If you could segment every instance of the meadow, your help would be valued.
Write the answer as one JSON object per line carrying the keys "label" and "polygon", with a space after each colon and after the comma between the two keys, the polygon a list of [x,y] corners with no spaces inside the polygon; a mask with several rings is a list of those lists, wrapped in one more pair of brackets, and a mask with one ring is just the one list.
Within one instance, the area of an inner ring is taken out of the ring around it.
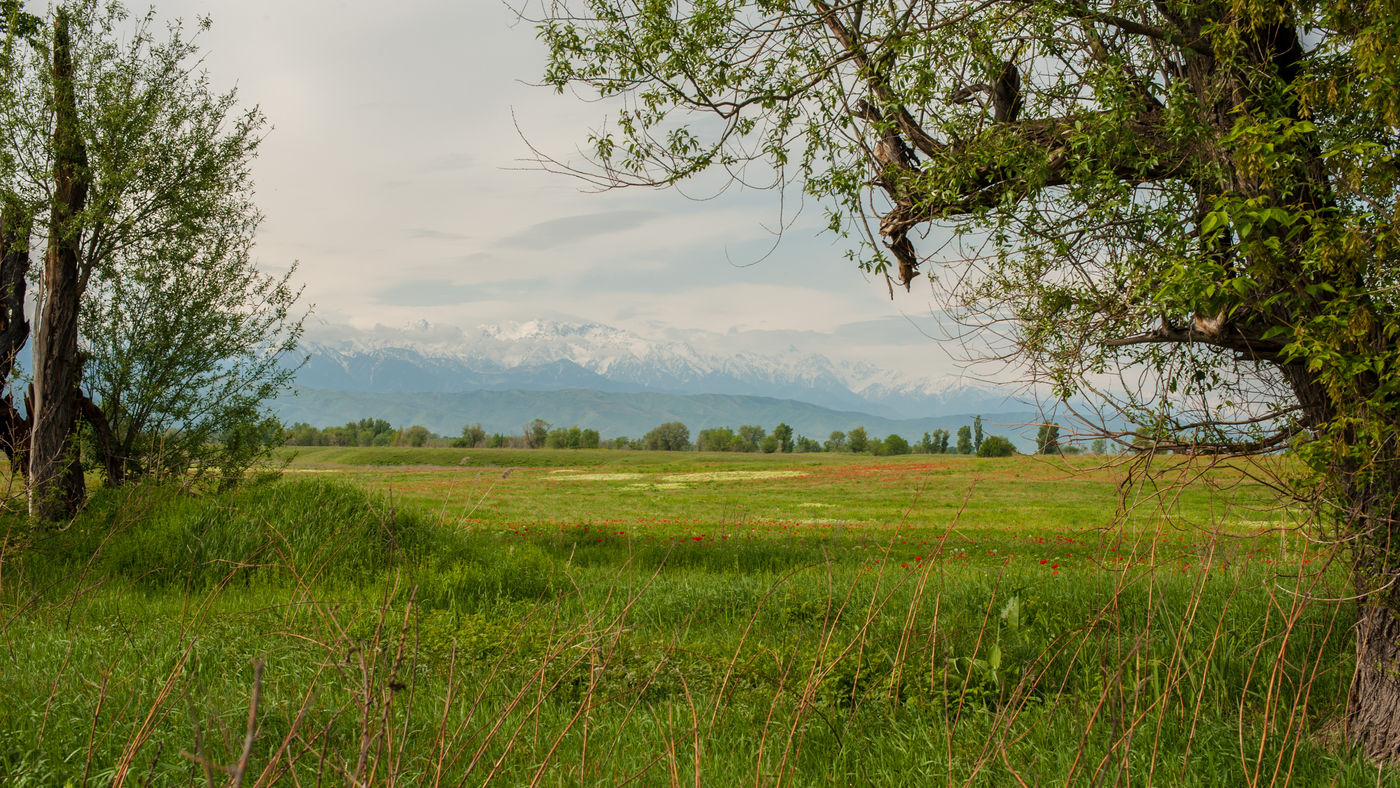
{"label": "meadow", "polygon": [[0,575],[0,781],[6,784],[637,785],[1351,785],[1400,784],[1343,746],[1340,727],[1353,646],[1341,561],[1256,479],[1289,469],[1162,458],[1163,475],[1148,479],[1101,458],[984,460],[952,456],[759,455],[608,451],[315,448],[287,452],[279,472],[226,495],[147,486],[99,491],[81,517],[62,529],[41,529],[14,515],[4,519]]}

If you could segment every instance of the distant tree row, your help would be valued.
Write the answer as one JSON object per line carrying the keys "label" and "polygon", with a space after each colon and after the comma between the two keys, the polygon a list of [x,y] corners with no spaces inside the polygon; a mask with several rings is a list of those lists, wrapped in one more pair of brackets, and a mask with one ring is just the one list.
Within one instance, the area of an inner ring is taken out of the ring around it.
{"label": "distant tree row", "polygon": [[402,429],[393,427],[387,420],[367,418],[338,427],[334,426],[318,428],[304,422],[298,422],[285,429],[284,436],[286,445],[301,446],[341,446],[345,447],[394,446],[425,446],[430,438],[435,437],[427,428],[417,425]]}
{"label": "distant tree row", "polygon": [[[958,428],[955,435],[942,428],[924,433],[921,439],[913,444],[893,433],[883,438],[872,437],[862,425],[847,432],[833,431],[824,442],[795,433],[791,426],[781,422],[770,431],[758,425],[701,429],[692,444],[690,429],[680,421],[662,423],[637,440],[622,436],[605,441],[597,430],[577,426],[555,427],[542,419],[535,419],[524,425],[518,434],[490,433],[478,422],[466,425],[449,445],[462,448],[637,449],[668,451],[702,451],[788,453],[849,453],[882,456],[912,454],[958,454],[997,458],[1016,454],[1013,442],[1001,435],[985,435],[980,415],[971,424]],[[418,425],[397,429],[384,419],[367,418],[338,427],[317,428],[303,422],[290,425],[284,434],[286,444],[297,446],[408,446],[445,445],[447,440]],[[1078,447],[1060,445],[1058,425],[1046,424],[1040,426],[1037,438],[1037,454],[1078,454]],[[1103,453],[1103,440],[1094,443],[1093,453]]]}
{"label": "distant tree row", "polygon": [[521,436],[510,436],[500,433],[488,434],[480,423],[469,424],[463,427],[460,437],[452,441],[452,447],[469,448],[502,448],[598,449],[603,445],[599,432],[593,429],[583,429],[576,425],[566,428],[561,427],[552,429],[550,424],[541,419],[534,419],[524,427]]}
{"label": "distant tree row", "polygon": [[[925,433],[919,442],[911,444],[903,437],[893,433],[883,438],[871,437],[863,425],[847,432],[833,431],[823,443],[803,435],[794,435],[790,425],[780,424],[770,433],[760,426],[744,425],[735,430],[726,426],[700,430],[693,447],[700,451],[761,452],[789,452],[804,453],[819,452],[869,454],[880,456],[911,454],[973,453],[986,457],[1009,456],[1016,453],[1014,445],[1003,436],[991,436],[984,439],[980,417],[971,425],[958,429],[956,449],[950,449],[951,434],[946,430],[940,429]],[[689,433],[680,422],[671,422],[657,428],[644,439],[646,448],[658,448],[663,443],[674,450],[690,449]]]}

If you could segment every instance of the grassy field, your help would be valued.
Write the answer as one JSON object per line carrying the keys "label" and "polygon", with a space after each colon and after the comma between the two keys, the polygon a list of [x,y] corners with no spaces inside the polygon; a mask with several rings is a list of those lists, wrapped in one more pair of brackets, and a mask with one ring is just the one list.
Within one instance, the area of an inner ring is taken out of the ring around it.
{"label": "grassy field", "polygon": [[1330,552],[1305,539],[1248,470],[1181,462],[1161,480],[1145,481],[1091,459],[1060,460],[425,449],[305,449],[287,453],[281,478],[228,495],[194,496],[159,487],[103,491],[68,528],[37,530],[18,516],[5,519],[0,590],[0,783],[24,785],[139,783],[530,785],[1291,784],[1400,784],[1340,746],[1337,723],[1352,670],[1349,609]]}

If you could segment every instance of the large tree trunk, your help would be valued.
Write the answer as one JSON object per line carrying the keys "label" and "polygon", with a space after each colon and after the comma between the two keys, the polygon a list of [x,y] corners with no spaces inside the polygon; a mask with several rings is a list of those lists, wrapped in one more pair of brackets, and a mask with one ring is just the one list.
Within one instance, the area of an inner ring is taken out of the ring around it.
{"label": "large tree trunk", "polygon": [[[1335,486],[1325,494],[1335,505],[1342,538],[1351,556],[1351,579],[1357,602],[1355,670],[1348,694],[1345,721],[1346,738],[1376,762],[1400,764],[1400,449],[1391,438],[1361,461],[1344,453],[1335,456],[1328,474]],[[1378,393],[1379,379],[1359,380],[1358,393],[1363,397],[1382,398],[1345,407],[1332,400],[1326,387],[1316,381],[1303,364],[1294,363],[1282,367],[1302,409],[1303,418],[1314,428],[1326,428],[1338,412],[1353,413],[1370,409],[1379,419],[1396,412],[1397,406]],[[1322,433],[1324,439],[1353,447],[1359,439],[1348,425],[1341,435]]]}
{"label": "large tree trunk", "polygon": [[1345,534],[1351,539],[1353,582],[1359,598],[1356,631],[1356,667],[1349,693],[1346,719],[1348,736],[1367,756],[1379,762],[1400,763],[1400,548],[1397,518],[1400,473],[1394,466],[1398,460],[1392,452],[1377,466],[1355,476],[1357,482],[1349,491],[1351,508]]}
{"label": "large tree trunk", "polygon": [[44,272],[43,288],[34,347],[34,405],[30,453],[29,508],[32,515],[53,521],[74,514],[85,496],[83,477],[76,467],[77,383],[81,371],[78,355],[78,316],[81,298],[80,262],[82,235],[80,216],[85,206],[89,180],[86,151],[78,125],[67,15],[61,8],[55,16],[53,67],[56,120],[54,138],[55,188]]}
{"label": "large tree trunk", "polygon": [[1348,698],[1346,727],[1349,739],[1364,751],[1368,757],[1379,762],[1400,763],[1400,617],[1395,609],[1396,594],[1392,592],[1372,594],[1362,603],[1356,633],[1357,663]]}
{"label": "large tree trunk", "polygon": [[29,325],[25,316],[25,299],[29,260],[29,244],[33,223],[33,216],[22,202],[12,194],[6,193],[0,200],[0,385],[5,387],[0,397],[0,448],[10,459],[11,473],[27,474],[26,458],[29,439],[29,421],[16,407],[14,390],[8,387],[16,358],[29,338]]}

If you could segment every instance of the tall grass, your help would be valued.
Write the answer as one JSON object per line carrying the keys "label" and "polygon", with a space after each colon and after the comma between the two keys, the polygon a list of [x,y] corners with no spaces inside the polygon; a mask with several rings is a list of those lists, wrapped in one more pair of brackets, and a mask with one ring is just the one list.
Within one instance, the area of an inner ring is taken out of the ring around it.
{"label": "tall grass", "polygon": [[160,487],[103,491],[75,522],[54,532],[11,518],[0,581],[0,781],[9,784],[719,785],[1366,784],[1397,782],[1343,747],[1336,728],[1350,673],[1349,609],[1320,599],[1336,593],[1322,559],[1286,535],[1181,537],[1177,530],[1079,534],[1070,546],[1044,546],[1047,563],[1024,559],[1032,544],[1023,533],[969,533],[953,518],[938,531],[833,529],[757,535],[718,521],[703,536],[681,525],[650,537],[593,523],[518,529],[463,524],[335,481],[314,479],[260,485],[235,494],[195,498]]}

